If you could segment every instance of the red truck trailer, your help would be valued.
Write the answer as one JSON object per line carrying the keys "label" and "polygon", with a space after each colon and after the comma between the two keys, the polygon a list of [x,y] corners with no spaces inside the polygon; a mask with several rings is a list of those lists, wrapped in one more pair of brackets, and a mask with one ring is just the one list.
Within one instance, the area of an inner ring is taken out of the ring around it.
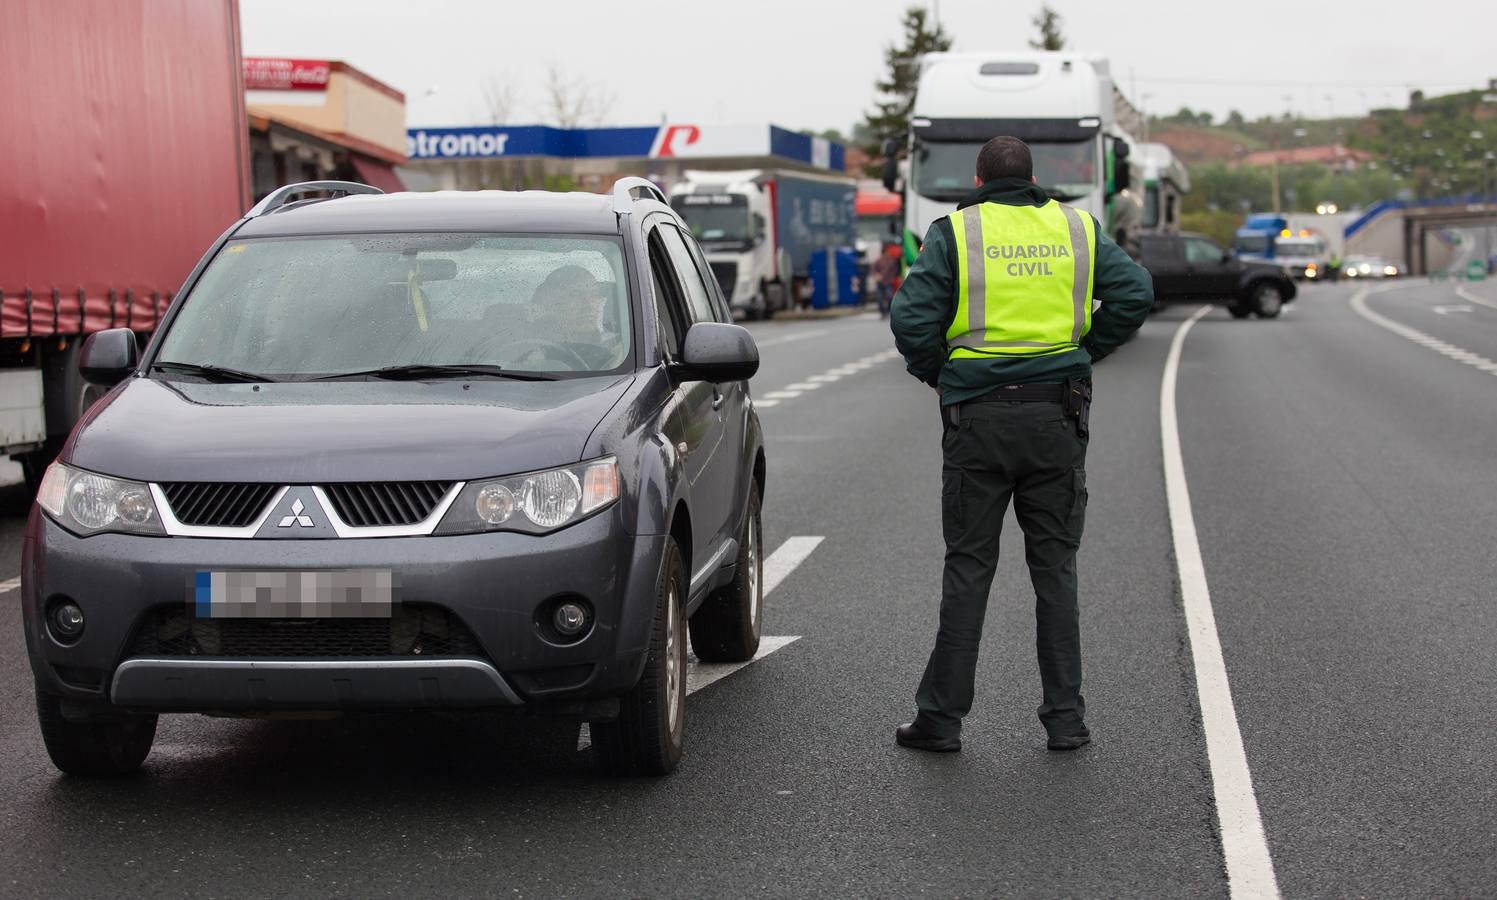
{"label": "red truck trailer", "polygon": [[0,28],[0,263],[0,453],[20,460],[30,480],[38,477],[95,395],[78,376],[76,362],[85,335],[115,326],[151,333],[199,256],[249,205],[246,127],[237,0],[5,0],[4,28]]}

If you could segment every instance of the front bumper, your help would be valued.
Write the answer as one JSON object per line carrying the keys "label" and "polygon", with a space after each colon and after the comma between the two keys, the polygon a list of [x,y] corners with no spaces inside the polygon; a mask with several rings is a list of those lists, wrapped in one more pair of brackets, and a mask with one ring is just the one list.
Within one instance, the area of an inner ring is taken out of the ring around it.
{"label": "front bumper", "polygon": [[[628,534],[617,508],[547,536],[501,533],[453,536],[288,541],[147,537],[105,534],[80,539],[34,509],[23,548],[22,593],[27,645],[38,690],[75,701],[159,711],[272,711],[282,709],[443,708],[559,704],[618,695],[637,682],[648,645],[664,536]],[[293,657],[215,655],[197,646],[163,655],[141,647],[140,631],[163,615],[191,616],[191,586],[197,571],[342,570],[383,568],[396,574],[400,607],[439,611],[472,634],[464,649],[433,656],[374,655],[345,648],[325,655],[301,646]],[[535,619],[539,606],[559,596],[586,598],[595,611],[594,629],[582,640],[565,646],[547,637]],[[77,643],[62,645],[46,630],[43,614],[51,601],[66,596],[85,611],[85,630]]]}

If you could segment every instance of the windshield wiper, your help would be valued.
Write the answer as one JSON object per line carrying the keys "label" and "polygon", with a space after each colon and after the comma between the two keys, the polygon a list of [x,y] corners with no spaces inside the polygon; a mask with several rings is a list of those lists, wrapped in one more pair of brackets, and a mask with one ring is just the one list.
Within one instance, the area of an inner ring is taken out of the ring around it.
{"label": "windshield wiper", "polygon": [[484,364],[410,364],[381,367],[374,369],[334,374],[321,377],[315,380],[332,380],[365,377],[399,380],[412,380],[477,377],[493,377],[529,381],[555,381],[558,376],[542,372],[505,370],[502,366]]}
{"label": "windshield wiper", "polygon": [[215,365],[167,361],[154,363],[150,368],[154,371],[193,375],[217,382],[257,383],[262,382],[273,382],[279,380],[269,376]]}

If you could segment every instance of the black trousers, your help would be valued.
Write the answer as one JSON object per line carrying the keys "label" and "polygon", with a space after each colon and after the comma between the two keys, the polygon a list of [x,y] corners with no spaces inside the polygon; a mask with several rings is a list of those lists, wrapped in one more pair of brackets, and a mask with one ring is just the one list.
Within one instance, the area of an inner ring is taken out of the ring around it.
{"label": "black trousers", "polygon": [[948,420],[943,437],[942,521],[946,548],[938,635],[917,693],[917,725],[928,733],[944,737],[957,736],[973,701],[975,672],[986,607],[999,556],[1001,526],[1011,499],[1024,536],[1026,559],[1036,597],[1036,643],[1043,699],[1038,715],[1049,735],[1070,735],[1084,726],[1084,711],[1077,589],[1076,555],[1082,535],[1087,497],[1084,466],[1087,441],[1078,436],[1075,420],[1064,416],[1059,402],[990,402],[962,404],[957,425]]}

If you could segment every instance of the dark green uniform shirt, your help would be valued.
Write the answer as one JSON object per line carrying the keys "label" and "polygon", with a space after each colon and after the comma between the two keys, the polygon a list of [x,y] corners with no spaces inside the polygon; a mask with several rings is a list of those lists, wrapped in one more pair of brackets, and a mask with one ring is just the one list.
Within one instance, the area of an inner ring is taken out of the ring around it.
{"label": "dark green uniform shirt", "polygon": [[[943,404],[959,403],[1007,384],[1060,381],[1071,377],[1089,377],[1092,364],[1122,345],[1145,320],[1153,303],[1152,281],[1148,273],[1097,226],[1093,294],[1102,306],[1093,314],[1091,327],[1080,349],[1037,357],[948,358],[946,335],[956,311],[958,294],[956,249],[950,221],[944,216],[931,226],[919,255],[893,301],[890,320],[897,347],[913,375],[931,386],[940,386]],[[1013,205],[1043,206],[1049,199],[1043,190],[1025,179],[1005,178],[986,183],[961,201],[958,210],[984,201]]]}

